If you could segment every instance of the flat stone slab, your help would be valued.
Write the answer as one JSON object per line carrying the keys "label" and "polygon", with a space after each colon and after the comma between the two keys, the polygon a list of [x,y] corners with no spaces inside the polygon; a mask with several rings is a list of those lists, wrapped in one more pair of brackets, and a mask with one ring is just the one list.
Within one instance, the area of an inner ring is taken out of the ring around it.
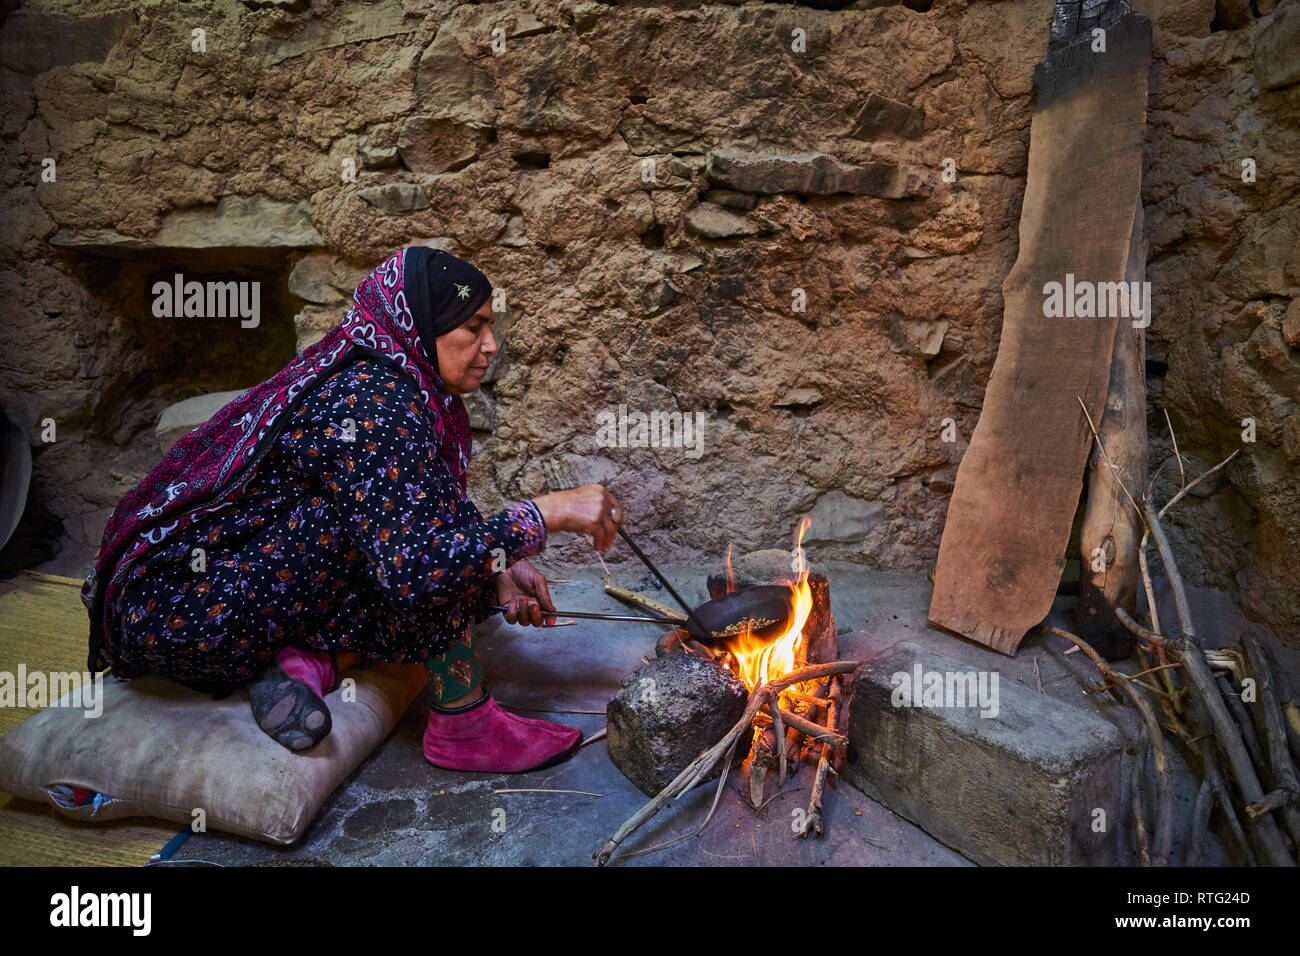
{"label": "flat stone slab", "polygon": [[167,215],[153,237],[144,238],[125,235],[111,229],[100,229],[77,232],[61,229],[48,240],[55,247],[113,257],[125,257],[142,252],[161,250],[272,249],[314,248],[325,244],[312,223],[310,201],[286,202],[251,196],[225,196],[215,204],[178,210]]}
{"label": "flat stone slab", "polygon": [[995,667],[965,664],[911,642],[899,642],[855,671],[849,735],[852,746],[844,776],[861,790],[975,862],[987,865],[1115,865],[1118,861],[1117,827],[1123,816],[1122,758],[1126,742],[1122,732],[1101,716],[1004,678]]}
{"label": "flat stone slab", "polygon": [[155,428],[155,434],[162,452],[166,454],[174,444],[191,431],[205,423],[226,405],[243,394],[242,390],[209,393],[187,399],[168,407],[161,413]]}

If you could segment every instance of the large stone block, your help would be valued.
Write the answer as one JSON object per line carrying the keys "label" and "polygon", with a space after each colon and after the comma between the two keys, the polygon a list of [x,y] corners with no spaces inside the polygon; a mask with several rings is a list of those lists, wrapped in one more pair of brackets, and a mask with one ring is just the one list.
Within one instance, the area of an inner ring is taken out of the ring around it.
{"label": "large stone block", "polygon": [[425,116],[413,116],[406,119],[401,129],[397,144],[398,154],[408,169],[419,174],[434,174],[459,171],[475,160],[491,138],[489,129]]}
{"label": "large stone block", "polygon": [[57,66],[104,61],[113,47],[135,23],[135,13],[127,9],[99,16],[71,16],[59,13],[21,9],[10,12],[0,28],[0,59],[8,69],[24,74],[35,75]]}
{"label": "large stone block", "polygon": [[62,230],[50,238],[50,245],[109,256],[125,257],[135,253],[159,250],[282,249],[320,247],[324,242],[312,223],[310,201],[286,202],[255,196],[224,196],[215,204],[177,210],[165,217],[159,230],[150,238],[127,236],[110,229],[76,231]]}
{"label": "large stone block", "polygon": [[1255,72],[1262,88],[1268,90],[1277,89],[1300,81],[1300,2],[1294,0],[1279,6],[1271,15],[1260,21],[1255,37]]}
{"label": "large stone block", "polygon": [[[996,681],[997,670],[982,672],[917,645],[903,641],[856,670],[849,731],[851,748],[844,775],[859,789],[976,862],[987,865],[1110,865],[1117,862],[1116,825],[1122,817],[1121,759],[1126,741],[1118,729],[1099,715],[1009,681]],[[962,675],[984,681],[985,695],[965,693],[974,686]],[[919,670],[922,693],[910,699],[905,693],[916,680]],[[935,674],[943,681],[935,697]]]}
{"label": "large stone block", "polygon": [[[744,713],[749,693],[741,680],[723,668],[694,654],[675,653],[656,658],[623,680],[622,688],[607,706],[609,757],[622,773],[647,795],[655,796],[703,751],[717,743]],[[743,739],[736,751],[741,760],[748,751],[748,741]]]}
{"label": "large stone block", "polygon": [[875,93],[871,93],[856,117],[850,134],[856,138],[873,140],[886,139],[916,139],[924,134],[924,113],[906,104],[894,101]]}
{"label": "large stone block", "polygon": [[858,165],[846,164],[827,154],[818,152],[767,152],[720,148],[709,152],[705,173],[711,184],[742,192],[763,194],[798,193],[813,195],[851,194],[890,199],[911,198],[927,194],[929,189],[926,172],[908,167],[881,163]]}

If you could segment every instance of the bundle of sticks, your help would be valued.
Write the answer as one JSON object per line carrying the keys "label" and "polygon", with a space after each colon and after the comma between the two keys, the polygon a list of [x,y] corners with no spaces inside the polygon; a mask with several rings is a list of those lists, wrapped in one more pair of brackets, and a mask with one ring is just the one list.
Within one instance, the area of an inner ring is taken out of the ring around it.
{"label": "bundle of sticks", "polygon": [[778,776],[778,790],[786,784],[790,761],[816,766],[810,802],[796,835],[801,838],[822,835],[822,799],[828,775],[840,773],[847,750],[847,694],[841,682],[850,679],[846,674],[834,674],[796,686],[772,697],[754,718],[760,731],[755,735],[748,761],[750,798],[756,810],[763,808],[767,776],[775,765]]}
{"label": "bundle of sticks", "polygon": [[[1200,767],[1202,779],[1185,842],[1184,866],[1202,863],[1209,824],[1217,806],[1244,858],[1250,865],[1297,866],[1300,833],[1300,702],[1264,645],[1249,632],[1240,637],[1240,647],[1206,651],[1193,621],[1186,589],[1161,520],[1190,490],[1227,466],[1240,452],[1236,452],[1188,483],[1171,426],[1170,433],[1182,486],[1158,512],[1153,504],[1158,468],[1140,500],[1124,489],[1144,529],[1138,549],[1138,560],[1151,626],[1140,624],[1120,606],[1115,615],[1141,642],[1137,650],[1144,667],[1134,675],[1119,674],[1077,636],[1053,626],[1040,629],[1071,641],[1090,657],[1113,696],[1121,691],[1142,715],[1144,744],[1131,804],[1136,854],[1142,865],[1162,866],[1170,864],[1173,823],[1173,779],[1166,731],[1180,741],[1191,765]],[[1178,621],[1178,635],[1163,632],[1146,550],[1153,541],[1163,565]],[[1156,793],[1153,821],[1149,821],[1141,778],[1148,755],[1153,763]],[[1100,437],[1092,430],[1102,457],[1119,480]]]}

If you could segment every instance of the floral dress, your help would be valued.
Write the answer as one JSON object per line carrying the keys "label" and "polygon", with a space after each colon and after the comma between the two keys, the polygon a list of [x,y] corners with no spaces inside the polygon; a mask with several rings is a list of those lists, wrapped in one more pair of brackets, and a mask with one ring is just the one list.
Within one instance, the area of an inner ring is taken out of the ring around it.
{"label": "floral dress", "polygon": [[213,690],[244,681],[266,667],[283,647],[359,652],[376,660],[429,662],[436,697],[443,697],[441,683],[472,687],[482,677],[472,653],[472,626],[491,615],[496,574],[510,563],[543,550],[546,538],[543,520],[533,501],[522,501],[484,519],[438,455],[436,426],[410,377],[389,362],[360,358],[332,375],[297,406],[235,505],[210,516],[133,569],[114,612],[120,626],[112,672],[124,678],[152,672]]}

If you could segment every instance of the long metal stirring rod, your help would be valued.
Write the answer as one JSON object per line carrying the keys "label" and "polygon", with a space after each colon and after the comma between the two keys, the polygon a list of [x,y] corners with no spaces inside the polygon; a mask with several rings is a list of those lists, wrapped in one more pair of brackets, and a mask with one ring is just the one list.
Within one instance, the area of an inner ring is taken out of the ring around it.
{"label": "long metal stirring rod", "polygon": [[628,535],[621,526],[617,529],[619,534],[637,556],[646,566],[677,602],[689,618],[693,611],[655,566]]}
{"label": "long metal stirring rod", "polygon": [[[547,616],[554,615],[558,617],[566,617],[605,621],[662,624],[676,628],[681,626],[681,622],[676,621],[669,618],[657,616],[629,616],[567,611],[557,611],[543,613]],[[492,609],[499,613],[504,613],[509,609],[505,606],[491,605]]]}

